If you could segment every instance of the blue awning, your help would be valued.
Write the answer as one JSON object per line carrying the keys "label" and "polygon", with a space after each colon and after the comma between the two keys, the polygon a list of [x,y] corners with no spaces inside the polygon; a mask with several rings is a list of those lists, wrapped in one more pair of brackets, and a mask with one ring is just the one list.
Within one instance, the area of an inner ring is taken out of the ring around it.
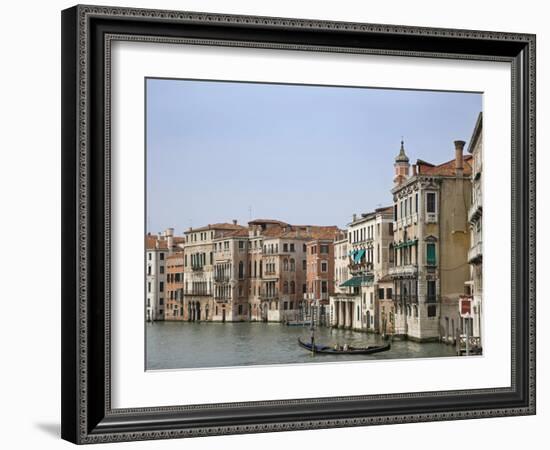
{"label": "blue awning", "polygon": [[354,256],[354,261],[355,263],[359,263],[360,262],[362,258],[365,253],[365,249],[361,249],[357,251],[357,252]]}

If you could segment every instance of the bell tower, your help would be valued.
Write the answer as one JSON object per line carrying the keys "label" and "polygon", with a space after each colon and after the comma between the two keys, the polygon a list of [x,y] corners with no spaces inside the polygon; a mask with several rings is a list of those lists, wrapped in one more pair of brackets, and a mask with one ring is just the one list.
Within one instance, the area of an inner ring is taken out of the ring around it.
{"label": "bell tower", "polygon": [[404,146],[404,142],[402,139],[399,154],[396,156],[394,165],[395,171],[394,182],[395,186],[401,185],[409,176],[409,167],[410,169],[409,159],[405,152]]}

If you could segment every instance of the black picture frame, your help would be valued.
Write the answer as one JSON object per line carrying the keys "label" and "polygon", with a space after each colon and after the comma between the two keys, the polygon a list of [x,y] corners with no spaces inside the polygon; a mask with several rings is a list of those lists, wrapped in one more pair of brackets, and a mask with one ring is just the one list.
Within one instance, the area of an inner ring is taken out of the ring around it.
{"label": "black picture frame", "polygon": [[[535,36],[530,34],[445,29],[263,17],[242,16],[79,5],[62,11],[62,438],[78,444],[90,443],[323,428],[535,414]],[[173,42],[191,39],[203,45],[232,45],[309,51],[339,52],[511,62],[512,68],[512,193],[512,343],[512,386],[503,388],[307,399],[297,399],[221,404],[112,410],[110,398],[110,211],[109,82],[110,42],[116,39]]]}

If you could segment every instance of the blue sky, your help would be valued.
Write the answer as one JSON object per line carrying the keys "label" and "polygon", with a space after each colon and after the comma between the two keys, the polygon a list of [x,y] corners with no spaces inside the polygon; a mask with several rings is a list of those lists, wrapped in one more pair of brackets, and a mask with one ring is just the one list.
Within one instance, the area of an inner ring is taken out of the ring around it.
{"label": "blue sky", "polygon": [[251,218],[273,218],[297,224],[337,225],[344,227],[354,213],[366,212],[380,206],[390,205],[394,162],[403,136],[406,151],[412,163],[418,158],[437,164],[454,158],[454,139],[469,140],[478,114],[482,108],[482,94],[339,87],[147,79],[147,231],[157,232],[174,226],[178,235],[190,226],[197,227],[209,223],[237,221],[244,224]]}

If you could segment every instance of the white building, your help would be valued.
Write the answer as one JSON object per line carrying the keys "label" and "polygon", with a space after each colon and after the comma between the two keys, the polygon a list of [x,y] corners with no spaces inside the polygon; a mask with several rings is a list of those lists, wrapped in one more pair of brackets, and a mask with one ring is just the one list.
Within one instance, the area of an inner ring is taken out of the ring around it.
{"label": "white building", "polygon": [[469,298],[463,299],[467,303],[461,309],[461,313],[463,320],[462,329],[465,330],[468,326],[469,335],[480,340],[482,335],[482,164],[483,156],[482,133],[482,113],[480,113],[477,120],[470,142],[468,150],[473,156],[472,167],[472,204],[468,213],[468,219],[470,226],[470,248],[468,254],[468,261],[470,265]]}
{"label": "white building", "polygon": [[[359,217],[354,214],[352,222],[348,225],[346,242],[339,241],[335,249],[335,276],[337,293],[331,298],[331,322],[333,326],[352,328],[375,332],[379,331],[380,313],[379,297],[385,299],[392,296],[392,284],[387,278],[389,247],[393,237],[392,232],[392,207],[378,209],[373,212],[363,214]],[[345,258],[343,253],[345,248]]]}
{"label": "white building", "polygon": [[334,244],[334,260],[335,258],[334,269],[335,293],[337,294],[346,293],[346,288],[340,287],[343,283],[349,279],[349,269],[348,244],[347,231],[344,231],[344,233],[338,237]]}
{"label": "white building", "polygon": [[147,234],[146,239],[146,306],[145,317],[147,321],[153,321],[164,320],[165,315],[166,271],[166,258],[174,245],[174,230],[170,228],[163,233],[157,235]]}

